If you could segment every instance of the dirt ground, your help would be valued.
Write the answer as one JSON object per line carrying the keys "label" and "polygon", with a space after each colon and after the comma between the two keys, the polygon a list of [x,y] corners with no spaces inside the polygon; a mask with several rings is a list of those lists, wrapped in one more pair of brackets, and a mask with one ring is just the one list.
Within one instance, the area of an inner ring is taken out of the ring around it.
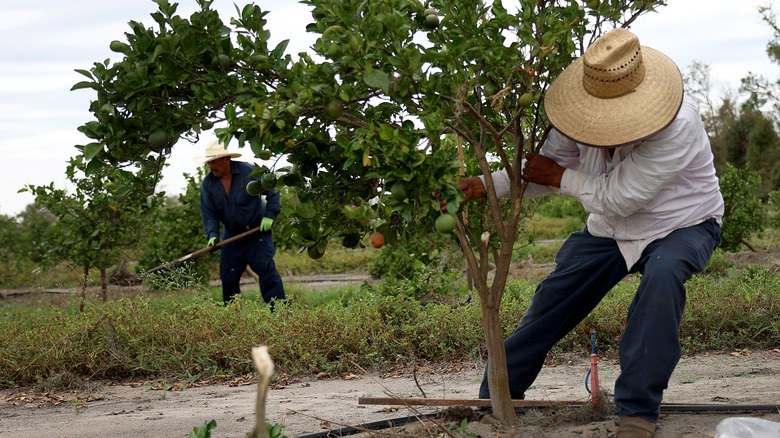
{"label": "dirt ground", "polygon": [[[233,379],[189,386],[156,382],[119,383],[115,382],[96,383],[88,389],[44,394],[28,392],[19,388],[0,391],[0,437],[28,438],[51,437],[186,437],[193,428],[211,420],[217,421],[211,437],[242,437],[253,428],[257,385],[253,380]],[[482,376],[482,364],[466,363],[440,369],[418,368],[416,374],[405,368],[378,377],[369,375],[322,376],[278,383],[268,393],[267,416],[268,422],[284,425],[283,433],[288,436],[326,436],[328,431],[384,420],[406,417],[414,413],[404,406],[359,404],[359,397],[421,397],[423,391],[427,398],[475,398]],[[717,424],[725,418],[759,415],[739,406],[780,404],[780,349],[767,351],[711,353],[682,359],[665,394],[664,403],[710,404],[735,407],[735,411],[720,413],[662,413],[656,437],[714,437]],[[608,415],[605,419],[583,423],[561,420],[562,415],[547,416],[533,412],[521,415],[522,428],[509,430],[495,425],[490,416],[469,422],[469,431],[483,437],[533,436],[544,437],[612,437],[617,429],[616,417]],[[585,380],[590,366],[586,357],[568,359],[565,364],[545,367],[526,397],[533,400],[589,400]],[[598,368],[602,389],[610,391],[618,374],[618,366],[610,361],[602,361]],[[396,436],[434,436],[418,425],[378,431]],[[780,424],[780,412],[768,412],[759,417]],[[418,408],[419,413],[434,413],[437,408]],[[429,421],[425,427],[431,430],[435,426]],[[454,431],[457,423],[446,423]],[[372,436],[364,432],[355,436]]]}

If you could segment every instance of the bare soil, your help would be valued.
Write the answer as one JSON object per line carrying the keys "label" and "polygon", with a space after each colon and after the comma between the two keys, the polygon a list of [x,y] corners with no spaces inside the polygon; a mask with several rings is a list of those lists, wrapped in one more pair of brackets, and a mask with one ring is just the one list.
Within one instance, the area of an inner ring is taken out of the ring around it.
{"label": "bare soil", "polygon": [[[257,385],[252,379],[235,378],[194,384],[154,381],[128,383],[100,382],[78,390],[38,394],[21,387],[0,391],[0,437],[33,438],[44,436],[69,437],[185,437],[195,427],[212,420],[218,424],[211,437],[243,437],[253,428]],[[436,408],[426,407],[413,410],[400,405],[358,404],[359,397],[420,397],[424,394],[429,398],[475,398],[483,372],[482,364],[464,363],[436,369],[419,366],[413,374],[410,369],[399,369],[383,375],[308,376],[295,381],[277,382],[268,393],[267,421],[284,426],[283,433],[288,436],[325,436],[327,431],[374,422],[436,412]],[[739,406],[780,404],[780,348],[771,351],[710,353],[682,359],[665,394],[664,403],[710,404],[733,407],[733,412],[663,413],[658,425],[657,437],[713,437],[717,424],[725,418],[760,415]],[[520,417],[522,427],[511,429],[501,426],[489,415],[471,419],[468,426],[470,432],[482,437],[535,436],[544,437],[613,437],[617,429],[617,417],[610,414],[587,421],[576,421],[577,411],[528,412]],[[567,359],[564,364],[545,367],[527,395],[528,399],[552,401],[590,400],[584,383],[590,366],[586,357]],[[436,424],[429,422],[362,433],[355,436],[370,436],[384,433],[393,436],[435,436]],[[603,360],[598,367],[602,390],[609,392],[619,371],[616,363]],[[780,423],[780,413],[759,414],[766,420]],[[458,422],[439,422],[457,436]]]}

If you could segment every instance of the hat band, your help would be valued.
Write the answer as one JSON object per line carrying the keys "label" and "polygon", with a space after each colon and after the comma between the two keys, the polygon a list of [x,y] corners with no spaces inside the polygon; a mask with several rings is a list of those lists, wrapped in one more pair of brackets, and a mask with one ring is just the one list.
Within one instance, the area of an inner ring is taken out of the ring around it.
{"label": "hat band", "polygon": [[645,68],[642,58],[641,53],[638,48],[633,56],[624,66],[631,68],[626,72],[624,68],[612,69],[605,69],[596,67],[585,62],[583,65],[583,86],[588,93],[599,98],[610,98],[622,95],[634,89],[644,80]]}

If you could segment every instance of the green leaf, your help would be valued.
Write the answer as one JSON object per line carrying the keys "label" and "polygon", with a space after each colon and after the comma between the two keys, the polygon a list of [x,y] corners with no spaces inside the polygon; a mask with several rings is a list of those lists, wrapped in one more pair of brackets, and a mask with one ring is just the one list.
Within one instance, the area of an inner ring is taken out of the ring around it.
{"label": "green leaf", "polygon": [[364,74],[363,79],[364,81],[369,87],[382,89],[385,93],[389,93],[389,78],[387,74],[379,70],[374,69],[369,67]]}
{"label": "green leaf", "polygon": [[93,159],[94,160],[90,160],[86,167],[85,171],[85,175],[89,176],[95,174],[99,173],[99,172],[103,167],[103,163],[101,160]]}
{"label": "green leaf", "polygon": [[93,82],[84,81],[80,82],[76,83],[78,84],[73,85],[70,91],[73,91],[78,89],[91,88],[100,91],[100,87],[95,83]]}
{"label": "green leaf", "polygon": [[81,69],[77,69],[73,70],[85,76],[90,79],[94,79],[92,75],[89,71]]}
{"label": "green leaf", "polygon": [[211,430],[216,429],[216,421],[212,419],[209,423],[204,421],[203,425],[194,427],[192,431],[188,434],[188,438],[211,438]]}
{"label": "green leaf", "polygon": [[380,131],[379,135],[382,140],[386,141],[390,141],[393,137],[395,133],[395,131],[393,128],[386,124],[382,124],[381,126],[380,124]]}
{"label": "green leaf", "polygon": [[84,156],[86,160],[92,160],[96,156],[103,150],[103,146],[101,143],[93,142],[94,143],[87,144],[84,148]]}
{"label": "green leaf", "polygon": [[272,156],[273,155],[271,151],[265,150],[259,150],[255,152],[255,157],[262,160],[269,160]]}
{"label": "green leaf", "polygon": [[235,105],[230,104],[225,106],[225,116],[227,121],[230,122],[234,122],[236,118],[236,114],[237,114]]}
{"label": "green leaf", "polygon": [[267,432],[269,437],[270,438],[281,438],[283,437],[282,432],[283,425],[271,425],[270,423],[266,423]]}
{"label": "green leaf", "polygon": [[289,40],[282,40],[276,47],[273,51],[272,53],[272,57],[275,58],[280,58],[282,54],[286,48],[289,42]]}
{"label": "green leaf", "polygon": [[299,175],[291,173],[284,175],[281,179],[281,181],[284,185],[293,187],[301,185],[303,181],[300,175]]}
{"label": "green leaf", "polygon": [[155,60],[161,55],[165,53],[167,53],[167,49],[162,45],[160,44],[155,47],[154,53],[152,59]]}
{"label": "green leaf", "polygon": [[315,207],[310,203],[306,202],[307,203],[303,203],[296,205],[295,210],[297,215],[304,219],[312,219],[317,215],[317,211]]}
{"label": "green leaf", "polygon": [[248,177],[251,178],[261,178],[264,174],[268,172],[268,168],[265,166],[259,166],[255,165],[253,170],[249,173]]}

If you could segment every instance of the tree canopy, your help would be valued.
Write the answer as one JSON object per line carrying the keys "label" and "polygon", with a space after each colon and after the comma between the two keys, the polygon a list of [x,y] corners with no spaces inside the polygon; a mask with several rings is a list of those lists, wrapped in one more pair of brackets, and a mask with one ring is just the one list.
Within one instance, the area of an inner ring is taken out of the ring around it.
{"label": "tree canopy", "polygon": [[[291,238],[320,255],[332,236],[381,232],[392,242],[396,230],[414,223],[432,225],[443,208],[455,215],[455,231],[482,302],[493,407],[499,417],[510,422],[515,413],[510,405],[498,310],[523,209],[521,201],[525,186],[518,174],[524,153],[538,150],[548,129],[540,99],[553,79],[605,29],[627,25],[665,1],[651,0],[593,0],[582,3],[568,0],[520,0],[509,11],[502,2],[431,0],[303,0],[313,11],[306,30],[319,35],[311,50],[294,58],[286,53],[287,41],[270,48],[264,10],[253,4],[238,7],[228,25],[211,8],[212,0],[198,0],[200,9],[187,18],[176,15],[177,4],[156,0],[159,9],[152,14],[153,28],[131,20],[125,41],[110,42],[119,59],[95,63],[90,70],[77,70],[87,78],[73,89],[92,89],[97,95],[90,107],[95,119],[78,128],[93,141],[80,147],[87,164],[87,175],[102,172],[104,168],[136,164],[139,172],[154,173],[171,148],[212,128],[223,144],[233,139],[257,157],[277,164],[257,167],[255,176],[273,171],[282,186],[294,187],[296,199],[283,210],[291,222]],[[468,222],[460,203],[463,196],[454,183],[464,166],[468,172],[486,174],[487,202],[479,209],[486,219]],[[498,166],[507,169],[511,180],[511,199],[507,204],[498,201],[489,172]],[[498,267],[491,283],[487,273],[491,255]],[[433,229],[420,226],[416,232],[423,234]],[[282,158],[292,166],[282,168]]]}

